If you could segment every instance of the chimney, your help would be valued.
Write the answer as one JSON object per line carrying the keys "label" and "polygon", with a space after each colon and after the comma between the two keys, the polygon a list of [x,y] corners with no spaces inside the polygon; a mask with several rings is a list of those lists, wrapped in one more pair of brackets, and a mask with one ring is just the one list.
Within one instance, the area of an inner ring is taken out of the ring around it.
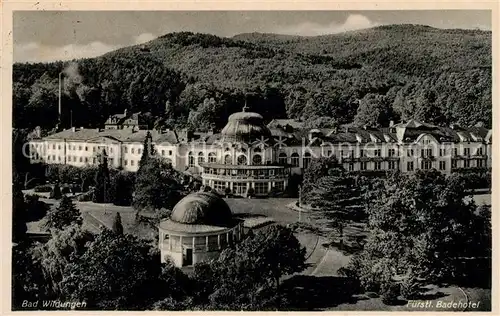
{"label": "chimney", "polygon": [[394,126],[394,122],[392,119],[389,124],[389,127],[393,127]]}
{"label": "chimney", "polygon": [[58,95],[58,107],[59,123],[61,123],[62,117],[62,103],[61,99],[62,95],[62,82],[63,78],[62,77],[63,73],[61,71],[59,74],[59,78]]}

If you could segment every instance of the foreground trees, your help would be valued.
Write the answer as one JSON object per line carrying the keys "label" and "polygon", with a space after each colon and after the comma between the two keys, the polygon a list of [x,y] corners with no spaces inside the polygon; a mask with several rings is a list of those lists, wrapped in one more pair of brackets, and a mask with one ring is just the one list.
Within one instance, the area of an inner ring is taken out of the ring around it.
{"label": "foreground trees", "polygon": [[488,212],[477,213],[473,199],[467,196],[462,179],[454,175],[446,176],[437,171],[433,170],[428,172],[418,171],[412,174],[397,174],[385,180],[374,196],[368,208],[370,236],[362,252],[354,257],[346,273],[357,278],[366,291],[378,291],[391,288],[390,284],[401,279],[408,283],[405,288],[411,287],[412,280],[423,279],[428,282],[460,282],[466,275],[472,275],[476,267],[470,262],[485,263],[483,277],[488,280],[489,270],[487,264],[491,257],[491,226]]}
{"label": "foreground trees", "polygon": [[248,236],[245,240],[238,244],[233,248],[226,249],[217,260],[196,265],[193,278],[197,283],[197,295],[206,306],[211,309],[236,310],[242,310],[277,309],[285,303],[280,292],[280,280],[282,276],[305,270],[305,252],[291,230],[282,226],[277,225]]}

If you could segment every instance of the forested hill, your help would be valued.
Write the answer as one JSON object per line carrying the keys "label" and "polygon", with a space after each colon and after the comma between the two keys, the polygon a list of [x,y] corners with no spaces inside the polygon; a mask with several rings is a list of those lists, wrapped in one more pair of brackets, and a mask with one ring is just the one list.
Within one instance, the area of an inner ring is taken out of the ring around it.
{"label": "forested hill", "polygon": [[246,94],[250,108],[264,115],[267,120],[279,117],[302,118],[311,126],[320,127],[353,122],[357,124],[386,125],[389,120],[405,120],[412,118],[438,124],[457,123],[467,125],[482,123],[491,127],[492,113],[491,32],[474,30],[445,30],[417,25],[393,25],[326,36],[306,37],[251,33],[225,38],[205,34],[173,33],[162,36],[141,46],[126,47],[96,58],[77,60],[72,63],[26,64],[14,64],[14,121],[17,127],[53,127],[57,120],[57,76],[63,69],[66,75],[63,103],[63,123],[69,125],[69,109],[72,109],[73,126],[99,126],[107,116],[124,110],[150,112],[152,125],[168,127],[221,128],[231,113],[241,110]]}

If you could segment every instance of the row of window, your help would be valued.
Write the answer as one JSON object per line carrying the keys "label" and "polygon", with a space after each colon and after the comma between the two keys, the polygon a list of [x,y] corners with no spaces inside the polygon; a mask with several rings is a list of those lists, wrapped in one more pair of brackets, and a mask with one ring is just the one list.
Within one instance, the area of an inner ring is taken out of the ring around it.
{"label": "row of window", "polygon": [[[77,147],[76,145],[70,146],[72,145],[68,145],[67,148],[70,151],[74,151],[78,150],[79,151],[89,151],[89,147],[80,145]],[[105,148],[104,146],[92,146],[92,151],[95,152],[100,149]],[[53,144],[52,147],[55,151],[56,147],[59,151],[61,149],[61,145],[57,145]],[[130,150],[131,155],[136,153],[136,152],[134,147],[133,146]],[[142,150],[141,148],[137,148],[137,154],[142,154]],[[113,147],[108,147],[108,149],[109,153],[113,153]],[[128,153],[128,147],[123,147],[124,153]],[[165,150],[161,150],[161,156],[165,156],[166,152]],[[169,150],[168,153],[169,156],[172,156],[172,150]],[[33,150],[36,146],[32,144],[32,145]],[[38,148],[38,144],[37,143],[36,148]]]}

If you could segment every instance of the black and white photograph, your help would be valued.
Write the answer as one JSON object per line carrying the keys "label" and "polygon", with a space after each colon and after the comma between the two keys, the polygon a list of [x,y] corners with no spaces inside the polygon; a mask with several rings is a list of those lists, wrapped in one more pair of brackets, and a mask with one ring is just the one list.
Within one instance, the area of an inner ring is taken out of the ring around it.
{"label": "black and white photograph", "polygon": [[459,312],[492,311],[493,266],[492,183],[494,77],[493,72],[494,12],[486,9],[434,10],[240,10],[122,11],[42,10],[35,9],[12,12],[12,171],[12,181],[2,174],[12,193],[12,240],[5,251],[11,253],[10,311],[314,311],[343,312],[380,311]]}

